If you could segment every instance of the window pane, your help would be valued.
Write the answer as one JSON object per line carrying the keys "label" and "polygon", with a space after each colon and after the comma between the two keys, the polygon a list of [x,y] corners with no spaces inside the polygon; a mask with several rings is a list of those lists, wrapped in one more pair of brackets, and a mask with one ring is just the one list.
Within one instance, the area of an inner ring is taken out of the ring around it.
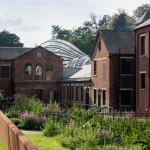
{"label": "window pane", "polygon": [[1,66],[1,78],[9,78],[10,74],[9,70],[9,66]]}
{"label": "window pane", "polygon": [[106,105],[106,90],[103,90],[103,105]]}
{"label": "window pane", "polygon": [[94,89],[94,104],[96,104],[96,89]]}
{"label": "window pane", "polygon": [[141,73],[141,89],[145,89],[145,73]]}
{"label": "window pane", "polygon": [[129,90],[124,90],[122,91],[121,92],[121,105],[130,105],[131,103],[131,91]]}
{"label": "window pane", "polygon": [[81,86],[81,100],[83,103],[83,86]]}
{"label": "window pane", "polygon": [[95,60],[94,62],[94,75],[98,74],[97,73],[97,65]]}
{"label": "window pane", "polygon": [[141,47],[141,55],[145,55],[145,36],[141,36],[140,38],[141,42],[140,41]]}
{"label": "window pane", "polygon": [[120,70],[122,75],[123,74],[131,74],[131,59],[121,59],[120,63],[121,62],[120,68],[121,66]]}

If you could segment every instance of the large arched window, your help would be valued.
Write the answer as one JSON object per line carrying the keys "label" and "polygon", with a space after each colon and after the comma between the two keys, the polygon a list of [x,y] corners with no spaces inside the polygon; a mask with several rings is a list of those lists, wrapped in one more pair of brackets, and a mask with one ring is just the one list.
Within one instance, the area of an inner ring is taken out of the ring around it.
{"label": "large arched window", "polygon": [[42,70],[42,65],[41,64],[37,64],[35,70],[35,75],[36,75],[35,79],[37,80],[41,80],[42,78],[42,73],[43,75]]}
{"label": "large arched window", "polygon": [[31,80],[32,78],[32,65],[29,63],[28,62],[25,66],[25,79],[27,80]]}
{"label": "large arched window", "polygon": [[33,75],[32,74],[32,65],[28,63],[28,64],[25,65],[25,74]]}
{"label": "large arched window", "polygon": [[53,78],[53,65],[49,63],[47,64],[46,65],[46,80],[52,80]]}

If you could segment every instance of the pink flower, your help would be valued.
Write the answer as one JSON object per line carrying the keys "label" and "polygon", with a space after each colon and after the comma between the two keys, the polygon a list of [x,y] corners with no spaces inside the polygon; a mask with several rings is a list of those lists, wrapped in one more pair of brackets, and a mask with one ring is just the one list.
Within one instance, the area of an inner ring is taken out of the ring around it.
{"label": "pink flower", "polygon": [[69,123],[68,126],[71,127],[72,127],[72,119],[69,119]]}

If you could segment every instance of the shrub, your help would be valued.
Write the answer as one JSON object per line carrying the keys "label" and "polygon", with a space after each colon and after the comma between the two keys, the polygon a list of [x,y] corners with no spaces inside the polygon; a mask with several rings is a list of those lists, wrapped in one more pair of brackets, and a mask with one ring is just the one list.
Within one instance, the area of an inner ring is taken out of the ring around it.
{"label": "shrub", "polygon": [[44,124],[44,128],[43,126],[44,130],[43,128],[43,134],[46,136],[50,137],[60,134],[61,128],[60,124],[56,123],[49,119],[50,120],[47,120]]}
{"label": "shrub", "polygon": [[11,108],[11,109],[13,108],[16,112],[16,110],[21,112],[30,111],[28,112],[33,112],[39,116],[43,114],[44,110],[44,105],[41,100],[40,100],[35,97],[28,98],[24,95],[23,95],[18,94],[14,95],[14,100],[13,104]]}
{"label": "shrub", "polygon": [[10,119],[13,123],[15,125],[19,128],[22,128],[24,125],[23,121],[21,119],[15,118],[10,118]]}
{"label": "shrub", "polygon": [[37,118],[37,114],[36,116],[33,112],[26,112],[28,111],[24,112],[20,114],[20,118],[21,118],[24,124],[23,129],[30,130],[40,130],[42,126],[46,119],[47,118],[42,116],[38,117]]}
{"label": "shrub", "polygon": [[8,118],[18,118],[20,113],[19,109],[18,111],[13,109],[8,110],[6,113],[5,113]]}

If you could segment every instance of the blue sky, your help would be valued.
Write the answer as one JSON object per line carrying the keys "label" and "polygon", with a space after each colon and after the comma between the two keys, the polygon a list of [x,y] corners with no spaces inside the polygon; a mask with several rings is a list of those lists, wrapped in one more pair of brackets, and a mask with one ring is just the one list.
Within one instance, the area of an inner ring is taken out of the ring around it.
{"label": "blue sky", "polygon": [[51,39],[51,25],[59,25],[67,29],[71,29],[75,27],[81,26],[83,22],[90,19],[90,14],[93,13],[98,16],[102,16],[106,14],[113,15],[119,8],[124,9],[128,12],[129,15],[132,15],[133,10],[134,10],[139,6],[146,3],[150,4],[150,0],[0,0],[0,31],[5,29],[11,32],[16,34],[20,37],[20,41],[23,42],[25,47],[33,47],[42,43],[50,39]]}

